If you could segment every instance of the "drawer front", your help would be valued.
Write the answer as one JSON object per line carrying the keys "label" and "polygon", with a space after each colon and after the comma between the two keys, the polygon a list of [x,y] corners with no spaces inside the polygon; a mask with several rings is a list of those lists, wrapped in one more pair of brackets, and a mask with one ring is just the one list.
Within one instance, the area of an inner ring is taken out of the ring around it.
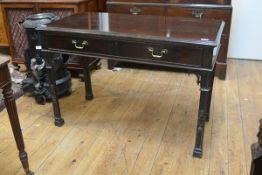
{"label": "drawer front", "polygon": [[225,26],[223,33],[224,34],[229,34],[230,30],[231,14],[232,13],[231,8],[211,9],[198,8],[182,7],[168,7],[167,10],[167,16],[186,17],[188,17],[200,19],[215,19],[222,20],[226,23]]}
{"label": "drawer front", "polygon": [[112,5],[110,4],[106,7],[108,7],[108,12],[113,13],[121,13],[137,15],[165,15],[165,8],[163,7],[159,7],[145,6],[123,5]]}
{"label": "drawer front", "polygon": [[108,40],[101,38],[89,38],[83,37],[79,38],[75,37],[69,37],[57,36],[46,36],[46,43],[51,50],[54,49],[58,51],[65,51],[77,53],[82,54],[95,54],[107,56],[114,56],[119,57],[119,59],[127,60],[131,60],[139,62],[144,62],[167,63],[176,64],[187,65],[195,67],[202,67],[202,62],[203,48],[199,47],[199,48],[181,45],[161,44],[142,43],[130,41],[116,41]]}
{"label": "drawer front", "polygon": [[53,34],[55,35],[50,35],[46,37],[46,44],[48,45],[49,49],[53,49],[66,51],[80,53],[92,52],[96,53],[109,55],[113,53],[113,49],[115,48],[115,42],[101,39],[94,38],[90,38],[75,36],[70,37],[66,36],[66,37],[59,35]]}
{"label": "drawer front", "polygon": [[159,63],[157,62],[169,63],[173,64],[172,63],[185,65],[189,65],[195,67],[201,67],[202,63],[202,59],[203,49],[201,48],[197,48],[193,47],[176,45],[177,46],[166,44],[168,45],[162,44],[140,43],[118,42],[118,53],[115,54],[122,57],[125,57],[131,59],[147,61]]}

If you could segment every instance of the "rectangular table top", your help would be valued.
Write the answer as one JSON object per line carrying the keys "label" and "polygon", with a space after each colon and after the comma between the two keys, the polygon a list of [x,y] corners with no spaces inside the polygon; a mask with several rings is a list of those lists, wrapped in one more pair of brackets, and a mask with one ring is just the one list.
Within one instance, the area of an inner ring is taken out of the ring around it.
{"label": "rectangular table top", "polygon": [[158,40],[172,42],[185,43],[215,47],[220,44],[220,39],[224,26],[224,22],[219,20],[203,19],[204,20],[185,18],[181,18],[161,16],[142,15],[138,16],[127,14],[103,13],[82,13],[80,14],[73,15],[54,22],[44,27],[40,27],[39,30],[50,31],[65,32],[83,34],[90,34],[102,36],[114,36],[132,39],[132,38],[146,40]]}

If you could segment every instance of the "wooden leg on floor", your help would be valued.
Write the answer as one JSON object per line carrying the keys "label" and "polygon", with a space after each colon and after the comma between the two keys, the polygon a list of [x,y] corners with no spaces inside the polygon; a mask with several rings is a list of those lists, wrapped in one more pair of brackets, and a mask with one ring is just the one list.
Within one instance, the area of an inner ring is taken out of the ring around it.
{"label": "wooden leg on floor", "polygon": [[50,87],[52,98],[52,102],[54,114],[55,121],[54,122],[56,126],[60,127],[64,124],[64,120],[61,116],[60,108],[58,98],[56,87],[56,71],[54,69],[54,60],[52,58],[52,54],[46,54],[46,59],[45,57],[46,63],[46,68],[47,70],[50,83]]}
{"label": "wooden leg on floor", "polygon": [[26,175],[33,175],[34,173],[29,170],[29,166],[27,154],[25,151],[24,141],[23,138],[20,126],[19,118],[18,117],[17,110],[14,97],[13,96],[13,92],[11,88],[11,81],[5,88],[4,86],[3,92],[4,100],[5,104],[9,117],[10,122],[13,132],[18,150],[19,150],[19,157],[23,167],[26,173]]}
{"label": "wooden leg on floor", "polygon": [[93,98],[92,84],[91,80],[91,76],[88,62],[87,62],[85,58],[84,65],[84,74],[85,90],[85,96],[86,100],[92,100]]}
{"label": "wooden leg on floor", "polygon": [[208,115],[209,110],[208,109],[210,105],[211,90],[211,86],[214,76],[213,77],[213,72],[205,72],[201,74],[200,91],[200,97],[199,106],[198,117],[196,133],[196,138],[195,145],[193,153],[193,156],[196,157],[200,158],[202,157],[203,149],[203,139],[204,135],[205,121]]}

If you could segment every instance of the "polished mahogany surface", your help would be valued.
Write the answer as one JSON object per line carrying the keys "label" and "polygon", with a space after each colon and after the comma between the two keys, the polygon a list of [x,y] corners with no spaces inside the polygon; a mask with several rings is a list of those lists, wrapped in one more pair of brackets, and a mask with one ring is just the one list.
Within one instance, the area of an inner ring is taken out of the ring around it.
{"label": "polished mahogany surface", "polygon": [[220,24],[224,22],[213,20],[201,20],[185,18],[179,18],[164,16],[158,16],[144,15],[137,18],[136,16],[127,14],[101,13],[82,13],[67,17],[63,19],[50,24],[39,30],[53,31],[76,32],[92,34],[114,35],[132,38],[132,37],[144,39],[159,39],[167,41],[190,43],[205,45],[215,46],[219,45],[220,36],[219,33],[221,33],[223,29],[223,25]]}

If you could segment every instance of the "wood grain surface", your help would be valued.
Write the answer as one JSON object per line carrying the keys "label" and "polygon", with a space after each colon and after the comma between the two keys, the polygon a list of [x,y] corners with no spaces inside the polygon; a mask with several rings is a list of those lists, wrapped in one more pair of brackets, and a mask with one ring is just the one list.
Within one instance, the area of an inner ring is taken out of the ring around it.
{"label": "wood grain surface", "polygon": [[[194,145],[197,108],[199,90],[198,86],[192,86],[192,82],[196,81],[196,76],[162,71],[154,71],[127,69],[117,72],[113,72],[104,68],[92,74],[94,93],[97,97],[92,101],[85,101],[84,84],[78,80],[73,79],[73,92],[71,96],[61,99],[60,104],[66,123],[61,129],[54,126],[50,119],[52,115],[52,108],[51,103],[43,106],[36,105],[33,98],[23,97],[18,100],[17,104],[27,151],[30,158],[30,167],[37,175],[55,175],[59,174],[68,175],[98,175],[105,174],[119,175],[126,174],[157,175],[161,174],[168,175],[172,174],[195,175],[214,175],[218,174],[229,175],[248,175],[251,161],[250,144],[256,142],[257,122],[261,117],[262,111],[261,107],[262,103],[261,98],[262,79],[260,75],[262,68],[262,62],[229,59],[227,80],[223,81],[216,78],[215,81],[210,120],[206,125],[203,159],[196,159],[192,157],[192,150]],[[6,111],[0,113],[1,118],[0,127],[0,166],[1,174],[15,175],[23,175],[23,170],[18,159],[10,129]]]}

